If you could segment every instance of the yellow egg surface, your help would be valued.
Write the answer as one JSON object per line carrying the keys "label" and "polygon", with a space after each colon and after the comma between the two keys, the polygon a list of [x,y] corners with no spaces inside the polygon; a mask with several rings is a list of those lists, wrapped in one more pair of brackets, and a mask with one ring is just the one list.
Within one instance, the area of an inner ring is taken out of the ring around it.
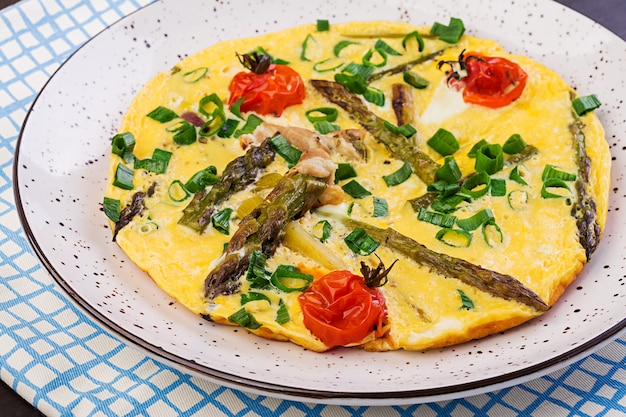
{"label": "yellow egg surface", "polygon": [[[399,124],[391,101],[394,85],[408,85],[403,75],[406,70],[427,80],[427,87],[406,89],[411,99],[405,115],[415,131],[405,141],[440,166],[453,157],[464,179],[475,173],[476,157],[467,155],[482,140],[491,145],[504,145],[514,134],[537,149],[536,154],[489,174],[490,185],[479,184],[472,190],[478,194],[483,187],[491,187],[484,195],[472,197],[465,193],[461,204],[443,215],[455,217],[446,234],[443,226],[424,220],[409,202],[429,192],[428,185],[414,173],[395,186],[384,179],[404,167],[404,161],[396,157],[369,132],[363,135],[364,158],[331,152],[332,163],[352,167],[357,176],[337,181],[336,189],[356,180],[368,193],[354,196],[344,191],[329,204],[320,203],[285,226],[275,250],[264,265],[270,273],[282,265],[293,266],[317,279],[332,270],[345,269],[359,275],[362,262],[374,269],[382,261],[387,268],[395,262],[384,285],[378,287],[387,307],[384,328],[348,344],[375,351],[402,349],[419,350],[452,345],[505,330],[533,318],[545,311],[475,286],[431,267],[382,242],[370,255],[356,254],[344,240],[356,227],[345,218],[384,229],[390,228],[419,244],[435,256],[443,255],[507,276],[551,307],[588,261],[574,209],[581,200],[577,187],[585,189],[595,211],[594,225],[601,235],[608,211],[610,157],[602,126],[592,111],[578,117],[572,109],[572,98],[578,95],[557,73],[526,57],[507,53],[497,42],[464,35],[454,44],[430,35],[430,27],[416,27],[405,23],[380,21],[333,24],[322,32],[313,24],[252,38],[231,40],[208,47],[149,80],[133,100],[119,129],[120,135],[131,134],[135,142],[131,151],[112,153],[104,204],[119,205],[125,224],[113,215],[116,242],[134,263],[149,274],[156,284],[190,310],[220,324],[242,325],[232,317],[242,310],[259,325],[246,326],[250,332],[270,339],[287,340],[319,352],[331,349],[305,325],[299,298],[305,289],[286,292],[274,287],[254,288],[245,275],[231,277],[237,290],[207,300],[204,280],[218,264],[241,219],[267,197],[276,181],[288,172],[292,166],[278,154],[251,185],[233,193],[214,210],[232,209],[224,226],[209,226],[201,233],[179,223],[194,194],[184,187],[193,174],[212,166],[218,179],[232,160],[244,154],[241,129],[255,116],[272,126],[304,128],[314,133],[317,127],[307,116],[307,111],[323,108],[336,109],[335,129],[364,129],[346,110],[328,100],[309,80],[333,80],[352,62],[377,73],[412,62],[402,71],[386,74],[368,83],[369,89],[383,96],[384,103],[373,103],[358,95],[368,110],[394,126]],[[255,49],[285,63],[302,77],[307,92],[303,103],[287,107],[280,116],[239,112],[228,107],[229,84],[236,74],[246,70],[239,59]],[[495,108],[464,102],[461,91],[448,84],[446,72],[465,50],[518,63],[528,76],[522,95],[510,104]],[[193,143],[179,144],[172,138],[186,126],[182,115],[191,114],[203,121],[210,119],[201,109],[215,108],[215,101],[200,102],[213,94],[221,100],[225,117],[238,125],[230,135],[201,137],[198,125]],[[441,128],[453,135],[459,147],[447,159],[428,143]],[[458,226],[479,212],[492,214],[492,220],[468,231]],[[165,169],[158,171],[136,162],[156,159],[155,149],[170,156]],[[570,177],[547,184],[542,176],[547,165]],[[174,117],[160,120],[147,116],[157,108],[170,110]],[[588,179],[581,179],[581,148],[590,162]],[[319,228],[327,221],[331,235],[322,242]],[[119,187],[124,168],[133,181]],[[241,304],[250,292],[264,296]],[[415,32],[425,41],[422,52],[418,48]],[[418,63],[412,61],[426,56],[432,56]],[[430,205],[425,212],[436,212]]]}

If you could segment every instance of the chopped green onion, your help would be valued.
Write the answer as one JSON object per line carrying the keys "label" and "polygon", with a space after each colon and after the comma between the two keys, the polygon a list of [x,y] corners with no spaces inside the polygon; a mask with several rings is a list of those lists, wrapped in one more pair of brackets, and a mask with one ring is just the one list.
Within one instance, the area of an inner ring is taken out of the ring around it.
{"label": "chopped green onion", "polygon": [[417,131],[413,126],[409,124],[405,124],[401,126],[397,126],[385,120],[384,123],[385,128],[386,128],[393,133],[398,134],[400,134],[408,138],[414,135]]}
{"label": "chopped green onion", "polygon": [[474,230],[486,223],[492,221],[496,221],[492,211],[487,208],[481,210],[470,217],[465,219],[457,219],[456,224],[462,229],[469,232]]}
{"label": "chopped green onion", "polygon": [[267,260],[267,255],[258,250],[252,252],[246,274],[246,279],[250,284],[250,288],[261,289],[268,289],[272,287],[268,278],[270,274],[265,267]]}
{"label": "chopped green onion", "polygon": [[449,246],[458,248],[463,247],[469,247],[471,243],[472,239],[471,234],[466,231],[457,229],[449,228],[443,228],[438,231],[435,237],[439,241]]}
{"label": "chopped green onion", "polygon": [[525,208],[528,203],[529,198],[527,192],[523,190],[514,190],[508,194],[508,202],[510,207],[515,210],[519,210]]}
{"label": "chopped green onion", "polygon": [[165,173],[167,168],[168,163],[162,160],[154,159],[150,158],[141,160],[137,159],[134,160],[134,169],[143,169],[147,171],[156,173],[161,174]]}
{"label": "chopped green onion", "polygon": [[[509,179],[518,183],[522,185],[528,185],[528,184],[523,178],[525,172],[524,167],[520,165],[516,165],[512,170],[510,174],[509,175]],[[519,170],[522,169],[522,171]]]}
{"label": "chopped green onion", "polygon": [[430,192],[436,193],[443,197],[451,196],[457,193],[461,189],[460,185],[456,182],[450,183],[443,180],[439,180],[427,186],[427,191]]}
{"label": "chopped green onion", "polygon": [[310,61],[310,60],[306,55],[308,44],[311,41],[316,42],[312,35],[311,34],[307,34],[307,35],[302,43],[301,48],[300,59],[303,61]]}
{"label": "chopped green onion", "polygon": [[479,172],[483,171],[490,175],[491,175],[501,170],[504,166],[504,158],[501,145],[497,144],[491,144],[480,147],[476,153],[475,170]]}
{"label": "chopped green onion", "polygon": [[161,123],[166,123],[171,121],[177,118],[179,116],[175,112],[167,108],[162,106],[158,106],[158,107],[151,111],[147,116]]}
{"label": "chopped green onion", "polygon": [[526,148],[526,144],[520,135],[516,133],[510,136],[507,140],[502,146],[502,149],[504,153],[511,155],[519,153]]}
{"label": "chopped green onion", "polygon": [[337,168],[335,172],[335,180],[336,182],[356,177],[357,173],[353,166],[349,163],[338,163]]}
{"label": "chopped green onion", "polygon": [[313,280],[313,276],[312,275],[300,272],[295,266],[287,265],[279,265],[271,276],[270,279],[271,283],[279,290],[285,292],[294,292],[303,291],[307,289]]}
{"label": "chopped green onion", "polygon": [[452,215],[435,212],[420,208],[417,216],[418,220],[422,221],[438,226],[446,228],[450,228],[454,226],[455,222],[457,221],[457,217]]}
{"label": "chopped green onion", "polygon": [[175,180],[170,183],[168,190],[168,195],[171,200],[175,202],[181,202],[185,200],[189,197],[190,193],[185,187],[180,180]]}
{"label": "chopped green onion", "polygon": [[134,175],[134,171],[122,164],[118,164],[115,173],[113,183],[114,186],[127,190],[131,190],[134,188],[133,179]]}
{"label": "chopped green onion", "polygon": [[239,122],[237,119],[233,119],[229,118],[230,119],[226,119],[222,125],[217,133],[217,136],[221,138],[229,138],[233,135],[236,130],[238,126]]}
{"label": "chopped green onion", "polygon": [[490,176],[486,172],[482,171],[474,174],[468,178],[464,181],[461,187],[461,191],[465,194],[470,196],[473,198],[478,198],[484,195],[488,192],[490,188],[491,180]]}
{"label": "chopped green onion", "polygon": [[348,206],[347,211],[347,215],[350,216],[351,216],[351,214],[353,210],[354,206],[354,202],[351,202]]}
{"label": "chopped green onion", "polygon": [[346,244],[355,254],[365,256],[369,255],[375,251],[381,243],[374,239],[362,228],[356,228],[347,236],[346,236],[344,240]]}
{"label": "chopped green onion", "polygon": [[402,54],[393,48],[387,43],[383,40],[382,39],[378,39],[374,46],[374,49],[383,51],[388,55],[401,56]]}
{"label": "chopped green onion", "polygon": [[404,82],[417,89],[424,89],[429,86],[429,81],[414,72],[410,71],[403,71],[403,78]]}
{"label": "chopped green onion", "polygon": [[228,317],[228,321],[236,324],[242,327],[247,328],[254,330],[260,328],[262,325],[256,320],[252,314],[248,313],[243,306],[240,310]]}
{"label": "chopped green onion", "polygon": [[414,39],[417,43],[419,52],[422,52],[425,46],[424,41],[419,32],[415,31],[409,33],[404,37],[402,41],[402,45],[405,50],[407,49],[407,44],[410,39]]}
{"label": "chopped green onion", "polygon": [[338,110],[333,107],[318,107],[320,108],[311,109],[305,112],[305,116],[309,122],[313,123],[322,121],[333,122],[338,118]]}
{"label": "chopped green onion", "polygon": [[341,128],[337,125],[327,121],[320,121],[322,122],[317,122],[313,123],[314,128],[318,133],[322,134],[326,134],[340,129]]}
{"label": "chopped green onion", "polygon": [[364,65],[351,62],[342,70],[342,73],[346,73],[350,74],[357,75],[357,74],[366,79],[374,72],[375,68],[372,66]]}
{"label": "chopped green onion", "polygon": [[181,120],[181,121],[166,129],[167,130],[174,133],[173,137],[174,143],[181,145],[187,145],[191,144],[195,142],[197,137],[196,129],[194,125],[185,120]]}
{"label": "chopped green onion", "polygon": [[121,157],[125,162],[129,163],[133,159],[132,153],[134,149],[135,144],[135,140],[134,135],[130,132],[125,132],[114,135],[112,139],[112,153]]}
{"label": "chopped green onion", "polygon": [[553,178],[547,178],[543,183],[541,194],[542,198],[562,198],[566,196],[564,195],[555,193],[549,190],[552,189],[564,189],[568,191],[571,191],[569,187],[565,181],[561,179],[552,177]]}
{"label": "chopped green onion", "polygon": [[279,307],[276,314],[275,321],[279,324],[284,324],[290,321],[290,317],[289,312],[285,303],[281,298],[279,301]]}
{"label": "chopped green onion", "polygon": [[330,28],[329,21],[324,19],[318,19],[317,22],[317,30],[318,32],[329,31]]}
{"label": "chopped green onion", "polygon": [[242,120],[245,118],[241,115],[241,111],[240,108],[244,100],[244,97],[242,97],[237,100],[230,106],[230,110],[232,114],[233,114],[240,119]]}
{"label": "chopped green onion", "polygon": [[332,58],[329,58],[324,60],[316,62],[313,66],[313,69],[318,72],[321,73],[333,71],[338,69],[345,64],[343,61]]}
{"label": "chopped green onion", "polygon": [[372,87],[368,87],[363,96],[366,101],[378,106],[384,106],[385,102],[385,96],[383,91],[377,88]]}
{"label": "chopped green onion", "polygon": [[581,116],[600,107],[601,103],[595,94],[584,96],[575,98],[572,102],[573,107],[577,115]]}
{"label": "chopped green onion", "polygon": [[391,174],[382,176],[383,179],[388,187],[395,186],[400,184],[406,181],[411,175],[413,171],[410,164],[405,161],[401,167],[396,171]]}
{"label": "chopped green onion", "polygon": [[482,225],[482,230],[483,238],[486,244],[490,247],[494,247],[494,244],[501,244],[503,241],[503,235],[502,231],[495,221],[488,221]]}
{"label": "chopped green onion", "polygon": [[433,35],[439,36],[439,39],[445,42],[452,44],[457,44],[465,31],[465,28],[462,20],[457,18],[451,17],[449,23],[447,26],[437,22],[434,23],[431,28],[430,34]]}
{"label": "chopped green onion", "polygon": [[375,197],[373,199],[373,217],[384,217],[388,216],[389,213],[388,208],[388,204],[386,200],[381,198]]}
{"label": "chopped green onion", "polygon": [[471,158],[476,158],[476,154],[480,148],[481,149],[484,146],[489,144],[485,139],[481,139],[479,142],[475,143],[468,153],[467,156]]}
{"label": "chopped green onion", "polygon": [[117,223],[119,221],[121,212],[121,205],[119,200],[110,198],[108,197],[104,197],[103,202],[103,207],[105,215],[112,221]]}
{"label": "chopped green onion", "polygon": [[362,75],[358,74],[353,74],[339,73],[334,76],[335,81],[347,88],[350,91],[356,94],[363,94],[367,91],[368,87],[365,79]]}
{"label": "chopped green onion", "polygon": [[193,70],[187,72],[182,75],[182,78],[185,83],[194,83],[202,79],[206,75],[208,71],[208,67],[200,67]]}
{"label": "chopped green onion", "polygon": [[462,305],[458,309],[470,310],[474,309],[474,304],[472,300],[460,289],[456,289],[460,297]]}
{"label": "chopped green onion", "polygon": [[345,40],[338,42],[333,48],[333,52],[336,57],[340,57],[339,56],[342,50],[351,45],[359,44],[358,43],[358,42],[346,40]]}
{"label": "chopped green onion", "polygon": [[263,121],[263,120],[254,114],[250,114],[246,120],[244,126],[240,129],[235,131],[234,136],[235,138],[239,138],[241,135],[246,134],[252,133]]}
{"label": "chopped green onion", "polygon": [[216,169],[213,165],[206,168],[197,172],[190,177],[188,181],[184,184],[184,188],[190,193],[193,194],[209,186],[219,182],[219,178],[216,174]]}
{"label": "chopped green onion", "polygon": [[457,151],[460,147],[458,142],[455,136],[450,132],[440,127],[437,131],[427,142],[428,145],[442,156],[446,156],[451,155]]}
{"label": "chopped green onion", "polygon": [[351,181],[343,185],[342,188],[347,194],[356,199],[364,198],[371,195],[371,192],[365,188],[359,183],[355,180],[351,180]]}
{"label": "chopped green onion", "polygon": [[436,174],[436,178],[447,182],[451,184],[457,183],[461,178],[462,174],[453,156],[446,156],[443,163],[441,167],[437,169]]}
{"label": "chopped green onion", "polygon": [[499,197],[507,195],[506,194],[506,181],[502,179],[492,178],[491,181],[490,190],[490,194],[493,196]]}
{"label": "chopped green onion", "polygon": [[331,224],[326,220],[321,220],[314,226],[313,231],[313,236],[319,240],[323,243],[329,238],[331,234],[332,228]]}
{"label": "chopped green onion", "polygon": [[271,301],[268,296],[262,293],[256,292],[250,292],[248,293],[242,293],[240,297],[240,305],[244,305],[250,302],[257,301],[267,301],[271,305]]}
{"label": "chopped green onion", "polygon": [[460,203],[465,202],[470,203],[472,198],[459,194],[447,196],[442,196],[436,199],[430,206],[432,210],[443,213],[451,213],[457,210]]}
{"label": "chopped green onion", "polygon": [[542,182],[548,179],[553,178],[559,179],[563,181],[576,181],[576,175],[559,170],[554,166],[549,164],[544,167],[542,174]]}
{"label": "chopped green onion", "polygon": [[211,217],[211,221],[214,228],[219,232],[228,236],[230,232],[230,220],[233,210],[232,208],[225,208],[220,211],[216,213]]}
{"label": "chopped green onion", "polygon": [[299,160],[302,154],[300,150],[292,146],[282,135],[278,134],[270,139],[269,141],[272,146],[277,153],[288,163],[289,168],[293,167]]}
{"label": "chopped green onion", "polygon": [[224,112],[223,103],[217,94],[213,93],[203,97],[199,102],[198,107],[198,111],[203,115],[209,117],[213,116],[217,112]]}
{"label": "chopped green onion", "polygon": [[[382,67],[386,65],[388,58],[387,54],[384,50],[378,49],[369,49],[362,58],[362,64],[366,66],[378,67]],[[372,57],[373,59],[375,52],[380,58],[376,62],[372,62]]]}

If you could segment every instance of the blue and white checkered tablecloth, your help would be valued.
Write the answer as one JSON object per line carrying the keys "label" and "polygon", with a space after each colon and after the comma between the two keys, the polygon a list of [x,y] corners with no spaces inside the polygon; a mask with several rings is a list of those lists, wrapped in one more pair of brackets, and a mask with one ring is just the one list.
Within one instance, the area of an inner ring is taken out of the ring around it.
{"label": "blue and white checkered tablecloth", "polygon": [[19,131],[31,104],[48,79],[72,52],[109,25],[146,4],[149,0],[24,0],[0,12],[0,378],[46,415],[106,416],[110,415],[147,416],[329,416],[464,416],[483,415],[496,417],[522,415],[535,416],[626,416],[626,338],[614,341],[586,359],[548,375],[511,388],[451,401],[394,407],[349,407],[302,403],[248,394],[220,386],[186,374],[155,361],[104,331],[70,303],[61,292],[30,249],[17,216],[12,187],[12,164]]}

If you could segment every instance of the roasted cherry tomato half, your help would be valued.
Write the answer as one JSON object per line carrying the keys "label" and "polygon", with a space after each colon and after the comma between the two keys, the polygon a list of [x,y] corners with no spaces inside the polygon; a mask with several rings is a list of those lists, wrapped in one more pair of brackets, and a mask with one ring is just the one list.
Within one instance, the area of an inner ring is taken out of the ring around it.
{"label": "roasted cherry tomato half", "polygon": [[381,293],[378,289],[367,287],[362,276],[355,275],[348,271],[342,270],[331,272],[314,281],[309,288],[299,296],[299,302],[303,313],[305,326],[328,347],[343,346],[361,342],[372,332],[376,332],[376,336],[382,336],[383,322],[386,316],[386,307],[384,299]]}
{"label": "roasted cherry tomato half", "polygon": [[495,108],[506,106],[521,96],[527,81],[527,73],[517,64],[505,58],[497,57],[489,57],[473,52],[468,52],[461,55],[460,60],[464,65],[467,75],[459,80],[455,79],[451,84],[463,89],[463,98],[465,102]]}
{"label": "roasted cherry tomato half", "polygon": [[229,86],[230,96],[228,104],[232,106],[236,101],[243,97],[243,101],[240,107],[241,112],[255,111],[260,114],[280,116],[286,107],[302,103],[305,97],[305,88],[303,80],[297,72],[288,66],[277,64],[270,64],[268,70],[261,74],[257,74],[251,71],[241,71],[231,81]]}

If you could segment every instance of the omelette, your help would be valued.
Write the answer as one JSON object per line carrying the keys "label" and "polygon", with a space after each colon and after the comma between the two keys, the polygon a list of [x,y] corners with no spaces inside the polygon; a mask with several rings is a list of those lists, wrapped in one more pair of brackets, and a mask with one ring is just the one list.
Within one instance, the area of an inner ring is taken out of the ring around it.
{"label": "omelette", "polygon": [[295,343],[318,353],[342,346],[376,351],[429,349],[462,343],[511,328],[545,313],[579,274],[598,246],[607,219],[610,157],[603,129],[594,111],[601,103],[591,91],[580,95],[555,72],[527,57],[508,53],[496,41],[467,36],[461,19],[424,27],[385,21],[334,24],[324,20],[266,35],[214,44],[152,78],[134,98],[113,141],[103,206],[116,243],[160,288],[194,313],[218,324],[240,326],[261,337]]}

